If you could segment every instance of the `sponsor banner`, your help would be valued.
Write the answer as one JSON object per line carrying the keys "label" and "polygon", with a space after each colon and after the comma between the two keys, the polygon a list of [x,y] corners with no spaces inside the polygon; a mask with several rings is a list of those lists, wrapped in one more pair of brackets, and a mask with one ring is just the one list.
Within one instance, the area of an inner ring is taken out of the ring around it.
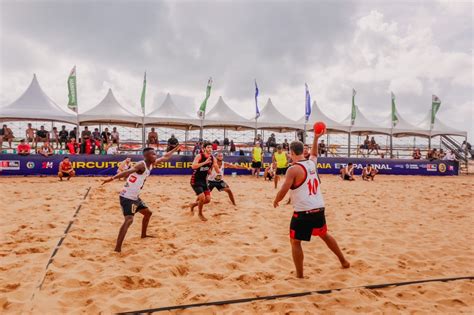
{"label": "sponsor banner", "polygon": [[[338,174],[341,167],[345,167],[349,162],[353,163],[357,175],[361,174],[363,167],[368,163],[379,170],[379,174],[398,175],[458,175],[458,163],[453,161],[431,161],[415,160],[358,158],[320,157],[317,165],[320,174]],[[50,157],[44,157],[39,155],[21,156],[10,154],[0,154],[0,175],[57,175],[59,164],[63,160],[64,155],[57,155]],[[69,155],[70,159],[78,176],[106,176],[116,174],[118,165],[121,161],[130,156],[133,162],[141,161],[141,155]],[[158,164],[152,171],[152,175],[191,175],[191,167],[193,156],[174,155],[170,160]],[[248,156],[227,156],[224,161],[250,167],[252,159]],[[226,169],[226,175],[235,172],[240,175],[251,174],[246,170]],[[271,157],[265,157],[263,167],[268,166],[271,162]]]}

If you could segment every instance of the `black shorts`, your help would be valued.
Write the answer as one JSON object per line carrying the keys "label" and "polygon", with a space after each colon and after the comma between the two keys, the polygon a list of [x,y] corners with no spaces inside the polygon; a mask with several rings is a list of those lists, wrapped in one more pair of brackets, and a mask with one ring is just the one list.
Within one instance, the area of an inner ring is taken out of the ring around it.
{"label": "black shorts", "polygon": [[277,168],[276,171],[276,175],[285,175],[288,168],[289,167],[284,167],[286,168]]}
{"label": "black shorts", "polygon": [[346,180],[351,180],[351,176],[347,174],[345,174],[343,179]]}
{"label": "black shorts", "polygon": [[191,185],[197,196],[203,193],[206,195],[210,195],[210,191],[209,186],[207,182],[194,182],[196,183],[192,184]]}
{"label": "black shorts", "polygon": [[290,238],[303,241],[310,241],[312,235],[315,236],[322,236],[326,235],[327,231],[324,208],[323,208],[300,212],[294,212],[291,220],[290,227]]}
{"label": "black shorts", "polygon": [[226,188],[229,187],[223,180],[217,181],[213,181],[209,180],[208,185],[210,191],[211,191],[215,188],[219,191],[221,191]]}
{"label": "black shorts", "polygon": [[273,175],[269,173],[268,172],[266,177],[268,180],[272,180],[274,176],[275,175]]}
{"label": "black shorts", "polygon": [[60,172],[62,171],[58,172],[62,174],[62,177],[70,177],[71,176],[70,173],[66,172]]}
{"label": "black shorts", "polygon": [[252,162],[251,167],[252,168],[261,168],[262,166],[262,162],[254,162],[256,161]]}
{"label": "black shorts", "polygon": [[140,211],[148,207],[140,198],[136,200],[133,200],[120,196],[120,204],[122,208],[123,214],[125,216],[134,215],[135,213]]}

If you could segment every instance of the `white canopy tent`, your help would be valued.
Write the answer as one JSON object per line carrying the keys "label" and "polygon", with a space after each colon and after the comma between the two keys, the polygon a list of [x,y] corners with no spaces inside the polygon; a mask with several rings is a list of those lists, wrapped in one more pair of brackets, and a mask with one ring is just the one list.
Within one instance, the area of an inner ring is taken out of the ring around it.
{"label": "white canopy tent", "polygon": [[[260,111],[260,116],[257,120],[257,125],[258,129],[263,129],[272,130],[280,132],[284,132],[288,131],[293,130],[303,129],[303,126],[297,126],[296,122],[288,118],[281,113],[273,104],[270,97],[267,102],[265,107]],[[252,123],[255,124],[255,122]]]}
{"label": "white canopy tent", "polygon": [[77,117],[76,113],[66,108],[61,107],[45,94],[45,93],[41,88],[35,74],[34,73],[31,83],[24,93],[15,101],[9,105],[0,108],[0,120],[5,121],[19,120],[38,121],[53,121],[77,124]]}
{"label": "white canopy tent", "polygon": [[184,113],[180,108],[176,106],[169,92],[161,105],[157,108],[145,116],[144,121],[146,125],[152,125],[169,127],[174,128],[183,128],[190,129],[193,127],[200,127],[200,120],[192,117]]}
{"label": "white canopy tent", "polygon": [[414,136],[429,137],[429,130],[418,127],[413,125],[403,118],[397,110],[395,110],[396,116],[398,118],[398,122],[392,128],[392,114],[389,114],[383,122],[382,125],[383,126],[390,129],[392,136],[399,137]]}
{"label": "white canopy tent", "polygon": [[430,137],[445,135],[456,136],[467,137],[467,132],[458,130],[454,128],[448,126],[436,117],[435,118],[433,126],[431,126],[431,111],[429,111],[425,118],[417,125],[418,127],[428,131]]}
{"label": "white canopy tent", "polygon": [[105,123],[123,125],[134,125],[136,126],[142,124],[143,117],[130,111],[120,104],[115,97],[111,89],[109,89],[104,99],[94,107],[78,115],[79,123],[82,125],[88,125]]}
{"label": "white canopy tent", "polygon": [[205,119],[203,122],[203,126],[206,128],[231,128],[236,130],[249,129],[255,129],[255,123],[250,121],[237,113],[229,106],[225,102],[221,95],[213,108],[205,115]]}
{"label": "white canopy tent", "polygon": [[379,134],[390,135],[390,128],[383,127],[376,124],[367,119],[362,113],[356,105],[356,115],[353,126],[351,123],[351,115],[350,115],[340,123],[344,125],[348,126],[351,133],[360,135],[365,134]]}
{"label": "white canopy tent", "polygon": [[[311,114],[308,120],[308,124],[307,128],[308,130],[308,125],[312,130],[312,124],[317,121],[321,121],[325,123],[328,133],[337,133],[344,132],[348,134],[350,127],[336,121],[330,118],[322,112],[318,105],[317,105],[316,101],[314,101],[311,108]],[[301,130],[304,128],[305,120],[305,115],[297,121],[296,126],[300,126]]]}

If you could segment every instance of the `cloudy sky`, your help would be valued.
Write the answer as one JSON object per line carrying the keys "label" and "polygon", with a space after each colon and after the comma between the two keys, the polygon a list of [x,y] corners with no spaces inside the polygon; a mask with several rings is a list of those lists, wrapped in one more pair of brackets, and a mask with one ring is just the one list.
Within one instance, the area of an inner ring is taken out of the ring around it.
{"label": "cloudy sky", "polygon": [[468,1],[196,1],[22,1],[0,0],[0,105],[7,105],[21,95],[35,72],[46,93],[62,106],[67,103],[67,76],[73,66],[77,65],[79,104],[81,111],[98,103],[105,95],[108,88],[112,88],[121,102],[138,111],[144,70],[148,73],[147,105],[149,109],[159,104],[168,92],[175,96],[176,104],[193,113],[204,95],[207,78],[212,75],[214,83],[210,106],[222,95],[228,104],[247,117],[253,116],[254,78],[259,84],[262,107],[268,97],[289,118],[298,119],[304,114],[304,82],[308,83],[313,98],[330,117],[340,121],[350,113],[352,87],[358,91],[356,102],[366,115],[375,121],[382,121],[390,112],[390,91],[395,92],[399,112],[413,123],[419,123],[430,109],[432,93],[438,95],[443,102],[438,117],[452,126],[469,131],[469,138],[473,140],[473,4]]}

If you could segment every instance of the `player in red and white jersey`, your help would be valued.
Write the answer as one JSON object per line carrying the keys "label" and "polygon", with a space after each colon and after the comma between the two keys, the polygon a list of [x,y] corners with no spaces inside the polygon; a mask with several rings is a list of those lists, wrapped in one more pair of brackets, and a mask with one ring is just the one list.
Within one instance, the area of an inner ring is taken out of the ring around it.
{"label": "player in red and white jersey", "polygon": [[121,227],[118,235],[115,250],[117,252],[121,252],[122,244],[129,227],[133,222],[134,214],[138,212],[143,215],[142,225],[141,238],[147,237],[147,229],[152,213],[146,204],[141,200],[139,196],[147,178],[150,175],[154,165],[170,158],[174,152],[181,148],[178,146],[167,153],[160,158],[156,158],[156,153],[154,149],[148,147],[143,150],[143,154],[144,160],[137,163],[133,167],[118,174],[112,177],[106,179],[101,183],[104,184],[110,182],[116,179],[127,178],[124,186],[120,193],[120,203],[124,217],[124,222]]}
{"label": "player in red and white jersey", "polygon": [[296,270],[296,274],[298,278],[303,278],[303,262],[304,256],[301,244],[301,241],[310,241],[312,235],[319,236],[334,253],[338,258],[343,268],[349,268],[350,264],[345,258],[336,241],[327,231],[324,201],[320,187],[320,182],[317,171],[318,139],[323,133],[315,135],[309,160],[304,157],[304,146],[302,142],[297,141],[290,143],[290,153],[293,164],[287,171],[285,181],[280,190],[276,196],[273,204],[275,208],[279,206],[279,202],[283,200],[288,191],[290,191],[290,197],[294,210],[290,225],[290,238],[292,249],[292,254]]}

